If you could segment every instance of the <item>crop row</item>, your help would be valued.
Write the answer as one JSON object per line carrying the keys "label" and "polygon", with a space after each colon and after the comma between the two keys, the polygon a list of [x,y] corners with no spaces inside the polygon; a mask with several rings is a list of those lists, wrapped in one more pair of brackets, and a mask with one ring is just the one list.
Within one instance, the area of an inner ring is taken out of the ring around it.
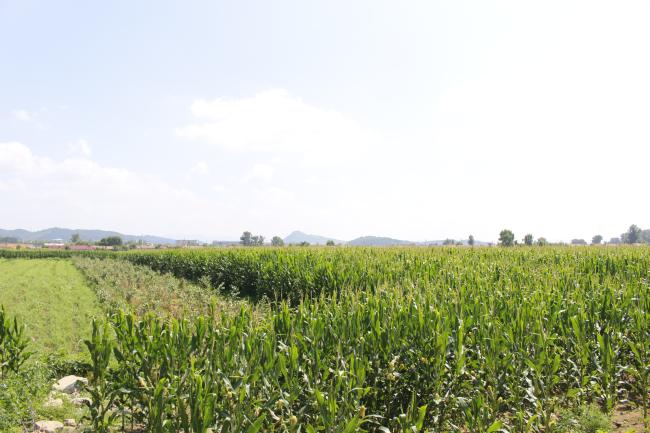
{"label": "crop row", "polygon": [[343,289],[373,290],[381,287],[410,286],[442,286],[455,287],[477,285],[501,286],[508,285],[523,286],[551,282],[569,289],[576,282],[584,284],[601,284],[608,278],[623,281],[648,278],[650,271],[650,250],[643,248],[605,248],[577,249],[573,248],[523,249],[481,248],[469,250],[461,248],[322,248],[296,249],[238,248],[239,249],[181,250],[124,253],[120,257],[163,273],[170,273],[178,277],[197,282],[207,280],[213,285],[254,298],[286,299],[294,301],[322,294],[337,294]]}
{"label": "crop row", "polygon": [[45,249],[41,248],[27,249],[6,249],[0,248],[0,258],[12,259],[16,258],[31,259],[63,258],[67,258],[80,256],[84,257],[106,257],[114,255],[116,252],[105,250],[77,250],[55,249]]}

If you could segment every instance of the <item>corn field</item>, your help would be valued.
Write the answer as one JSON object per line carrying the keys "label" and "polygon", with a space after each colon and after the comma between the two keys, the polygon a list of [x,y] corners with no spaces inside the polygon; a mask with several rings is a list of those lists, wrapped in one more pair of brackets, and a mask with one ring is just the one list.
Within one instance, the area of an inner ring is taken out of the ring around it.
{"label": "corn field", "polygon": [[252,249],[127,253],[122,258],[188,279],[209,278],[214,284],[253,298],[268,297],[274,306],[266,318],[255,317],[245,305],[237,315],[165,319],[149,314],[142,318],[118,310],[104,323],[96,322],[87,344],[92,360],[90,419],[94,431],[202,432],[416,432],[420,431],[517,432],[552,431],[557,410],[593,402],[608,412],[620,401],[635,402],[647,412],[650,363],[650,250],[642,248],[520,248],[516,249],[410,248],[370,249],[339,248],[335,249]]}

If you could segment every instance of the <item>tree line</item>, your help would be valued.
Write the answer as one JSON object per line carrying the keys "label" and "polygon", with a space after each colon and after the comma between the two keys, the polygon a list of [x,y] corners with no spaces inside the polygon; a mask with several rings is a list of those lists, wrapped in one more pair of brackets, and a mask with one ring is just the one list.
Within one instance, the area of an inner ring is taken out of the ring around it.
{"label": "tree line", "polygon": [[[621,234],[620,237],[612,237],[607,244],[627,244],[650,243],[650,229],[643,230],[633,223],[627,231]],[[508,229],[503,229],[499,235],[499,245],[508,247],[520,244],[515,238],[514,233]],[[532,234],[526,234],[522,240],[522,244],[528,246],[537,245],[542,246],[550,244],[543,236],[535,240]],[[604,239],[602,235],[598,234],[592,237],[591,241],[591,245],[598,245],[602,244]],[[587,240],[576,238],[571,240],[571,245],[588,245]],[[474,245],[471,241],[469,245]],[[470,236],[472,241],[474,237]]]}
{"label": "tree line", "polygon": [[[534,238],[532,233],[525,234],[520,243],[516,238],[512,230],[505,229],[500,232],[498,242],[499,245],[508,247],[517,245],[534,246],[532,245],[544,246],[551,244],[545,237]],[[606,244],[631,244],[646,243],[650,244],[650,229],[643,230],[633,223],[627,231],[621,234],[620,237],[612,237]],[[264,245],[265,237],[261,235],[254,235],[249,231],[245,231],[240,238],[240,244],[244,246],[260,246]],[[445,239],[442,244],[445,246],[457,246],[464,245],[463,241],[451,239]],[[595,234],[591,240],[591,245],[598,245],[603,244],[604,238],[601,234]],[[271,240],[271,245],[277,247],[284,246],[284,240],[278,236],[274,236]],[[576,238],[571,240],[570,245],[588,245],[586,239]],[[467,245],[474,247],[476,241],[474,236],[470,234],[467,240]],[[325,244],[328,246],[335,246],[334,241],[330,240]],[[309,242],[301,242],[299,246],[309,246]],[[560,242],[559,246],[566,243]]]}

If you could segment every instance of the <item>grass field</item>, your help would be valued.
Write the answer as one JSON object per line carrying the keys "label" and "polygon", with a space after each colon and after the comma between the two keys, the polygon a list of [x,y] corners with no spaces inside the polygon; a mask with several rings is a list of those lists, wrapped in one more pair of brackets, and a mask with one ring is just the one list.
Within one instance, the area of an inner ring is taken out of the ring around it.
{"label": "grass field", "polygon": [[0,259],[0,303],[8,311],[26,325],[27,336],[32,340],[30,350],[43,355],[54,352],[60,352],[69,357],[75,357],[86,352],[83,339],[88,338],[93,317],[104,316],[94,292],[87,284],[83,275],[67,260],[50,259],[26,260],[21,259],[11,260]]}

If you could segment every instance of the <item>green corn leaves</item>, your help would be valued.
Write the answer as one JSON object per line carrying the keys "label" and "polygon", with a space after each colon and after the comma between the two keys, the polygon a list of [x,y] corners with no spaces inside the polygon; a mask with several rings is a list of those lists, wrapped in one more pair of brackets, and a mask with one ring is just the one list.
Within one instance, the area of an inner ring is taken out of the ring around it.
{"label": "green corn leaves", "polygon": [[19,326],[17,318],[10,319],[5,312],[4,307],[0,306],[0,379],[10,372],[17,373],[20,368],[32,354],[27,351],[28,341],[24,334],[24,326]]}
{"label": "green corn leaves", "polygon": [[[98,417],[106,406],[123,418],[122,424],[159,432],[226,432],[487,431],[548,432],[558,408],[595,401],[606,411],[623,398],[648,407],[649,307],[650,251],[642,248],[443,249],[407,248],[381,249],[340,249],[331,250],[311,249],[239,249],[125,254],[125,259],[188,279],[208,278],[212,283],[254,298],[271,298],[271,309],[266,317],[254,316],[248,307],[229,317],[192,317],[182,320],[117,313],[110,320],[108,334],[115,335],[110,352],[104,343],[89,345],[103,371],[92,374],[105,378],[107,386],[96,391]],[[112,361],[102,363],[108,352]]]}

